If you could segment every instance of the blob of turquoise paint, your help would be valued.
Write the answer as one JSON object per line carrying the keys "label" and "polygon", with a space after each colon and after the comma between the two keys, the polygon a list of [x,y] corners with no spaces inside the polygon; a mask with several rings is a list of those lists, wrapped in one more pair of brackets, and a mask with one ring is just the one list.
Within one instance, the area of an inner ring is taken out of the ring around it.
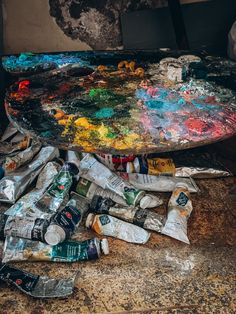
{"label": "blob of turquoise paint", "polygon": [[114,112],[113,108],[106,107],[101,109],[95,113],[96,118],[102,119],[103,118],[111,118],[114,114]]}

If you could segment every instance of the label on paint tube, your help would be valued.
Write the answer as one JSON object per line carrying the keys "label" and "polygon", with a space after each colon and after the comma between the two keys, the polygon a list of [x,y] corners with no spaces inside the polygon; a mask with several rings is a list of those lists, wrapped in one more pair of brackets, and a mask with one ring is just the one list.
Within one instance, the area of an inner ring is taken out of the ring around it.
{"label": "label on paint tube", "polygon": [[128,173],[132,173],[132,172],[144,174],[155,175],[161,175],[159,174],[173,176],[175,173],[175,166],[172,159],[168,158],[148,158],[144,156],[139,156],[141,157],[136,157],[133,162],[128,163],[126,168]]}
{"label": "label on paint tube", "polygon": [[114,202],[124,206],[127,206],[127,204],[125,200],[120,196],[114,192],[107,189],[104,189],[96,184],[88,180],[80,177],[76,187],[76,192],[80,195],[85,197],[91,201],[94,195],[99,195],[105,198],[108,198],[113,200]]}
{"label": "label on paint tube", "polygon": [[87,154],[81,161],[80,166],[80,175],[86,179],[91,181],[95,183],[105,189],[108,189],[116,193],[125,199],[128,205],[136,205],[145,193],[145,192],[135,188],[135,187],[128,183],[118,176],[105,166],[99,162],[91,155]]}
{"label": "label on paint tube", "polygon": [[73,293],[74,283],[74,279],[51,279],[47,277],[42,277],[5,264],[0,265],[0,280],[1,280],[18,288],[23,292],[36,298],[46,298],[65,297]]}
{"label": "label on paint tube", "polygon": [[11,236],[29,239],[39,241],[44,241],[44,235],[49,224],[49,221],[42,219],[38,218],[34,219],[28,219],[20,217],[14,216],[9,216],[6,222],[4,229],[4,235],[7,236]]}
{"label": "label on paint tube", "polygon": [[[83,241],[66,241],[60,244],[53,246],[48,245],[40,242],[33,242],[29,240],[11,237],[6,237],[5,244],[4,243],[3,262],[5,263],[9,262],[26,261],[41,261],[64,262],[74,262],[90,260],[98,259],[101,255],[101,252],[105,254],[109,254],[108,244],[106,239],[99,240],[98,238],[95,238]],[[106,244],[106,250],[103,251],[104,243]]]}
{"label": "label on paint tube", "polygon": [[108,214],[116,217],[144,228],[158,232],[161,232],[166,220],[164,216],[150,210],[133,207],[122,207],[115,204],[112,200],[104,198],[100,196],[94,196],[94,197],[90,205],[90,211],[99,214]]}
{"label": "label on paint tube", "polygon": [[146,191],[167,192],[172,192],[174,189],[176,184],[179,183],[183,183],[187,184],[188,188],[188,190],[192,193],[200,191],[194,180],[191,178],[172,177],[168,176],[154,176],[142,174],[134,173],[118,173],[124,180],[128,180],[130,184],[131,184],[137,188],[137,189],[141,189]]}

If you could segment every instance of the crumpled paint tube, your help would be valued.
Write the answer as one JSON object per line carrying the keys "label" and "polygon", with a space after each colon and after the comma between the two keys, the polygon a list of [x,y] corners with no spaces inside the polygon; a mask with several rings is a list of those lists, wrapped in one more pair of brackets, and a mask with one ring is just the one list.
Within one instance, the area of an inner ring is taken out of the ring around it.
{"label": "crumpled paint tube", "polygon": [[117,173],[125,180],[129,180],[127,181],[138,189],[141,189],[146,191],[167,192],[172,192],[174,189],[176,184],[182,182],[188,185],[188,189],[191,193],[195,193],[199,191],[199,189],[195,182],[192,178],[183,178],[179,177],[163,176],[154,176],[142,174],[134,173],[125,173],[119,172],[121,173]]}
{"label": "crumpled paint tube", "polygon": [[5,212],[6,215],[11,216],[29,217],[48,218],[51,216],[42,212],[34,205],[37,201],[43,194],[47,188],[52,182],[54,178],[58,173],[61,167],[57,162],[53,161],[52,162],[48,162],[39,175],[36,184],[36,188],[31,191],[23,196],[13,205]]}
{"label": "crumpled paint tube", "polygon": [[29,146],[31,141],[29,137],[25,136],[20,142],[12,143],[4,142],[0,142],[0,155],[5,155],[21,150],[27,149]]}
{"label": "crumpled paint tube", "polygon": [[185,167],[180,167],[176,168],[176,172],[175,176],[178,177],[189,177],[201,179],[202,178],[214,178],[223,177],[232,176],[232,173],[229,171],[223,169],[219,169],[202,167],[189,167],[183,166]]}
{"label": "crumpled paint tube", "polygon": [[39,142],[35,142],[29,147],[27,149],[20,152],[14,156],[12,157],[6,157],[4,167],[6,172],[8,173],[14,171],[20,167],[24,165],[31,160],[39,151],[41,147],[41,145]]}
{"label": "crumpled paint tube", "polygon": [[56,245],[71,237],[75,230],[79,225],[84,215],[88,211],[89,205],[89,200],[85,199],[86,198],[80,196],[73,192],[72,191],[72,196],[64,208],[55,213],[52,217],[50,221],[50,225],[48,226],[44,237],[46,242],[51,245]]}
{"label": "crumpled paint tube", "polygon": [[190,244],[187,234],[187,221],[193,209],[191,200],[190,199],[190,194],[188,190],[188,186],[183,183],[177,183],[169,201],[168,206],[168,211],[167,220],[165,225],[161,232],[161,233],[176,239],[185,243]]}
{"label": "crumpled paint tube", "polygon": [[97,233],[101,235],[116,237],[117,238],[124,241],[139,244],[145,244],[149,239],[150,235],[147,231],[140,227],[111,216],[105,214],[99,215],[95,215],[90,213],[87,218],[86,223],[86,227],[93,229]]}
{"label": "crumpled paint tube", "polygon": [[73,182],[73,178],[78,172],[78,168],[74,165],[76,164],[69,163],[65,163],[58,174],[54,179],[52,183],[43,195],[36,203],[36,207],[43,212],[48,213],[52,212],[56,212],[63,204],[65,202],[66,204],[66,199],[68,196],[69,191]]}
{"label": "crumpled paint tube", "polygon": [[0,263],[0,280],[1,280],[16,287],[20,290],[26,294],[36,298],[46,298],[65,297],[71,295],[73,292],[75,278],[71,279],[51,279],[47,277],[36,275],[8,265]]}
{"label": "crumpled paint tube", "polygon": [[161,232],[166,220],[164,216],[150,210],[133,207],[122,207],[114,203],[111,199],[107,199],[100,196],[94,196],[92,201],[90,205],[90,211],[97,214],[108,214],[124,220],[144,228],[158,232]]}
{"label": "crumpled paint tube", "polygon": [[88,154],[81,160],[79,171],[80,176],[95,183],[105,189],[108,189],[116,193],[126,200],[128,205],[137,205],[142,197],[145,195],[145,192],[135,188],[135,187],[130,184],[122,179],[101,163],[95,159],[92,155]]}
{"label": "crumpled paint tube", "polygon": [[40,218],[30,218],[14,216],[5,216],[7,217],[4,228],[4,235],[7,236],[11,236],[28,239],[36,241],[40,241],[44,242],[45,240],[44,238],[48,225],[49,227],[50,221]]}
{"label": "crumpled paint tube", "polygon": [[81,261],[94,260],[100,258],[102,254],[106,255],[109,254],[109,247],[108,242],[105,238],[101,240],[97,238],[90,239],[83,241],[66,241],[60,244],[53,246],[48,245],[40,242],[27,240],[13,237],[6,237],[4,245],[3,259],[3,263],[11,262],[24,261],[40,261],[63,262],[76,262]]}
{"label": "crumpled paint tube", "polygon": [[127,206],[127,204],[124,198],[123,198],[114,192],[107,189],[104,189],[93,182],[90,181],[84,178],[82,178],[80,177],[78,181],[75,189],[78,194],[85,197],[91,201],[94,195],[99,195],[103,197],[112,199],[114,202],[124,206]]}
{"label": "crumpled paint tube", "polygon": [[33,160],[27,165],[22,167],[17,170],[11,175],[5,176],[0,182],[0,201],[3,202],[14,204],[18,198],[22,195],[25,190],[33,181],[38,175],[46,163],[54,158],[59,156],[59,152],[57,148],[50,146],[46,146],[48,147],[43,147]]}

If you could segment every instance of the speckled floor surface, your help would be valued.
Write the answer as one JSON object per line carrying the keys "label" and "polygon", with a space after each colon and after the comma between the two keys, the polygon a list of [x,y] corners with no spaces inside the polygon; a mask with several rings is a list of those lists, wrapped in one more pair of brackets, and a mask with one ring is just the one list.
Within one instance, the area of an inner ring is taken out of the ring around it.
{"label": "speckled floor surface", "polygon": [[[93,262],[67,264],[51,263],[18,263],[17,266],[38,274],[59,277],[73,277],[78,270],[78,277],[74,294],[69,299],[36,300],[24,295],[19,291],[1,284],[0,289],[0,313],[28,313],[33,314],[66,313],[146,313],[159,313],[163,314],[176,313],[213,313],[219,314],[236,313],[236,177],[210,180],[197,180],[202,191],[197,195],[192,195],[194,209],[189,221],[188,228],[191,245],[189,246],[164,236],[153,233],[149,242],[143,246],[135,245],[109,238],[110,250],[110,255]],[[164,195],[167,202],[169,194]],[[88,232],[85,232],[84,237],[89,236]],[[79,239],[81,234],[76,235]]]}

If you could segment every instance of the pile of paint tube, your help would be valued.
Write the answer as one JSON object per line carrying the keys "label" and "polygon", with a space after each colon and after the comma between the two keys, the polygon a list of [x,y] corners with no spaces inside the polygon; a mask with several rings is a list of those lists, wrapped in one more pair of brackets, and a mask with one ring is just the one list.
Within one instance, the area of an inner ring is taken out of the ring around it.
{"label": "pile of paint tube", "polygon": [[[204,156],[202,167],[198,163],[196,168],[193,164],[176,166],[175,162],[169,157],[161,157],[156,155],[138,156],[122,156],[82,154],[71,151],[60,151],[56,148],[51,146],[43,146],[38,142],[25,137],[10,125],[5,132],[0,142],[0,204],[8,204],[9,208],[5,211],[0,213],[0,240],[4,241],[3,256],[0,265],[0,280],[16,286],[25,293],[35,297],[58,297],[70,295],[73,291],[75,278],[63,279],[52,279],[32,274],[9,265],[10,262],[25,261],[74,262],[97,259],[104,255],[109,254],[109,247],[107,238],[95,237],[81,241],[73,240],[80,227],[91,229],[100,236],[113,237],[136,244],[145,244],[149,239],[152,231],[174,238],[185,243],[189,244],[187,233],[187,221],[193,209],[190,194],[198,192],[198,187],[192,177],[221,176],[227,176],[231,174],[209,156],[209,160],[213,163],[213,167],[206,167],[206,156]],[[168,202],[167,215],[163,215],[163,200],[152,192],[173,192]],[[196,156],[189,156],[188,160],[195,160]],[[181,157],[175,152],[176,161]]]}

